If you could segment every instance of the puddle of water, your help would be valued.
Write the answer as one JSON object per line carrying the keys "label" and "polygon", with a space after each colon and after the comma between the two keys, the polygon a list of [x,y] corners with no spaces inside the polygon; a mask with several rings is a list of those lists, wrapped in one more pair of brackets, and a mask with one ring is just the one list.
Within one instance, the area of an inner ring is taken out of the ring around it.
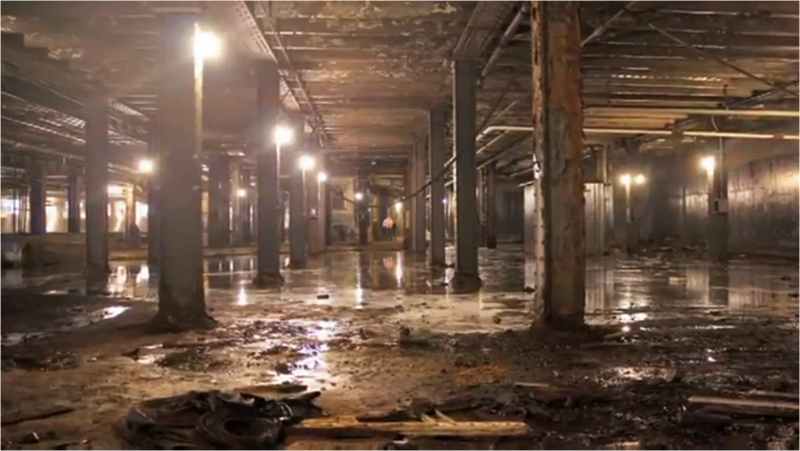
{"label": "puddle of water", "polygon": [[14,346],[26,341],[37,339],[47,336],[47,334],[43,332],[31,332],[29,333],[11,333],[3,334],[1,342],[2,346]]}

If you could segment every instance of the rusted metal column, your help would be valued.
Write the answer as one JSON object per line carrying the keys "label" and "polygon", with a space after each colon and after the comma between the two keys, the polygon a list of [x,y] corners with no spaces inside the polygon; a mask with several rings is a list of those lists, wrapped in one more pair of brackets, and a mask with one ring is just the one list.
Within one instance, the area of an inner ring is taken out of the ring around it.
{"label": "rusted metal column", "polygon": [[485,185],[486,183],[485,200],[486,212],[485,237],[486,247],[490,249],[496,249],[497,245],[497,192],[496,169],[496,163],[492,163],[485,168]]}
{"label": "rusted metal column", "polygon": [[725,262],[729,259],[728,246],[728,179],[723,144],[721,141],[719,151],[716,153],[714,170],[711,179],[711,183],[709,195],[708,228],[708,241],[709,257],[712,262]]}
{"label": "rusted metal column", "polygon": [[299,153],[294,153],[293,163],[290,168],[289,221],[290,264],[292,268],[303,268],[306,264],[307,240],[306,195],[306,171],[300,169],[299,164]]}
{"label": "rusted metal column", "polygon": [[152,268],[157,267],[160,261],[161,241],[161,223],[162,211],[160,203],[160,185],[163,172],[162,163],[158,149],[158,134],[156,125],[152,125],[149,130],[148,143],[148,153],[149,157],[153,163],[153,172],[147,175],[147,246],[148,250],[147,259],[147,264],[151,269],[150,274],[154,275]]}
{"label": "rusted metal column", "polygon": [[255,129],[257,176],[257,273],[255,284],[262,287],[282,285],[283,279],[280,272],[280,247],[283,218],[282,211],[282,193],[280,189],[279,168],[280,155],[274,136],[274,132],[278,123],[280,104],[279,77],[277,65],[274,61],[261,60],[256,62],[257,98],[257,124]]}
{"label": "rusted metal column", "polygon": [[68,175],[67,196],[68,233],[81,233],[80,200],[80,189],[79,185],[80,181],[79,176],[76,169],[71,169]]}
{"label": "rusted metal column", "polygon": [[[430,221],[431,239],[429,261],[432,266],[446,266],[445,247],[445,195],[444,176],[437,180],[433,181],[430,188]],[[444,170],[445,156],[445,111],[441,109],[434,109],[429,112],[429,177],[434,177]]]}
{"label": "rusted metal column", "polygon": [[[426,201],[425,190],[421,190],[412,200],[411,205],[413,209],[412,216],[412,252],[423,254],[426,252],[426,220],[425,216],[426,208]],[[419,190],[425,183],[425,146],[420,143],[415,143],[413,158],[413,178],[412,187],[413,191]]]}
{"label": "rusted metal column", "polygon": [[108,183],[109,179],[108,166],[108,160],[110,151],[108,129],[108,100],[101,88],[95,94],[87,104],[85,132],[86,136],[86,179],[85,183],[86,193],[85,200],[86,210],[87,288],[92,290],[101,289],[106,280],[109,269],[108,228]]}
{"label": "rusted metal column", "polygon": [[30,169],[31,169],[29,201],[30,221],[30,233],[33,235],[44,235],[46,232],[46,172],[42,162],[32,159]]}
{"label": "rusted metal column", "polygon": [[230,245],[230,211],[231,201],[230,163],[226,155],[213,155],[209,158],[208,187],[208,241],[210,247],[224,247]]}
{"label": "rusted metal column", "polygon": [[412,251],[412,243],[413,239],[412,234],[412,226],[413,200],[408,198],[414,191],[413,185],[414,177],[413,175],[414,155],[407,161],[404,176],[404,196],[407,200],[402,205],[402,209],[403,219],[402,223],[403,227],[403,246],[405,251]]}
{"label": "rusted metal column", "polygon": [[160,177],[161,189],[161,241],[159,291],[159,310],[153,324],[160,329],[175,330],[211,327],[215,323],[206,312],[203,283],[203,246],[202,197],[202,61],[196,61],[191,53],[197,18],[196,11],[171,11],[160,14],[160,65],[171,69],[162,73],[158,89],[158,140],[161,157]]}
{"label": "rusted metal column", "polygon": [[456,267],[451,285],[457,288],[467,290],[478,289],[481,283],[478,266],[478,210],[476,194],[476,88],[477,62],[469,60],[455,60],[454,65],[454,79],[453,88],[454,110],[454,153],[456,157],[454,178],[455,182]]}
{"label": "rusted metal column", "polygon": [[476,180],[477,188],[476,192],[478,212],[478,227],[477,231],[478,243],[478,247],[486,247],[486,173],[484,169],[481,169],[476,172]]}
{"label": "rusted metal column", "polygon": [[583,325],[585,294],[585,253],[582,154],[583,149],[580,59],[580,26],[578,2],[554,2],[534,1],[531,7],[533,83],[534,154],[543,164],[541,175],[538,180],[543,198],[543,219],[544,245],[542,285],[535,288],[544,303],[544,322],[570,327]]}

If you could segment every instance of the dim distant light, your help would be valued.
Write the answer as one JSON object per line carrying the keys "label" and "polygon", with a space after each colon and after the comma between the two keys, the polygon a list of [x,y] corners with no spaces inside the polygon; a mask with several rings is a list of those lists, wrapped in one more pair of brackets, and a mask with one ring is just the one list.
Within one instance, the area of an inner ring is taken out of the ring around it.
{"label": "dim distant light", "polygon": [[247,192],[245,189],[241,188],[240,187],[237,191],[237,196],[241,198],[245,197],[247,196]]}
{"label": "dim distant light", "polygon": [[396,202],[394,206],[397,213],[400,213],[402,209],[403,204],[401,203],[403,202]]}
{"label": "dim distant light", "polygon": [[363,193],[360,192],[356,192],[354,198],[355,196],[355,200],[360,201],[364,199],[364,197]]}
{"label": "dim distant light", "polygon": [[318,172],[317,175],[317,180],[319,183],[323,183],[327,181],[328,179],[328,175],[324,172]]}
{"label": "dim distant light", "polygon": [[315,165],[315,159],[312,157],[308,155],[301,155],[299,159],[299,165],[301,170],[305,171],[309,171],[313,169]]}
{"label": "dim distant light", "polygon": [[645,183],[646,179],[645,178],[642,174],[639,174],[635,176],[634,180],[637,185],[641,185]]}
{"label": "dim distant light", "polygon": [[623,185],[630,186],[632,179],[631,175],[629,174],[625,174],[620,177],[620,181]]}
{"label": "dim distant light", "polygon": [[144,174],[150,174],[153,172],[154,168],[154,163],[152,160],[148,159],[143,159],[138,162],[138,172]]}

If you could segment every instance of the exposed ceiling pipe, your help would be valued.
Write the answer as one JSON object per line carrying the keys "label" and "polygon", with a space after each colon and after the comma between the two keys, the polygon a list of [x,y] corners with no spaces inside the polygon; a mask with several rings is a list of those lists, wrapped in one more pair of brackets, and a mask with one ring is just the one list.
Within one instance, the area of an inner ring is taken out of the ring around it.
{"label": "exposed ceiling pipe", "polygon": [[756,109],[736,110],[693,108],[651,107],[586,107],[583,112],[587,115],[596,115],[620,113],[635,115],[643,115],[647,116],[658,115],[664,115],[668,116],[675,115],[719,116],[738,117],[752,117],[756,118],[765,117],[792,118],[796,118],[800,117],[800,111],[796,110],[760,110]]}
{"label": "exposed ceiling pipe", "polygon": [[503,50],[514,37],[519,27],[527,14],[527,7],[523,4],[501,37],[498,44],[484,66],[480,75],[480,79],[484,79],[488,74],[491,68],[500,56]]}
{"label": "exposed ceiling pipe", "polygon": [[[796,141],[800,140],[800,135],[794,134],[770,133],[743,132],[710,131],[680,130],[648,129],[593,128],[583,128],[583,132],[587,134],[635,135],[670,136],[680,136],[714,138],[749,139],[782,140],[789,140]],[[507,132],[528,133],[533,132],[533,127],[525,126],[504,126],[491,126],[486,129],[483,134],[487,134],[500,131]]]}

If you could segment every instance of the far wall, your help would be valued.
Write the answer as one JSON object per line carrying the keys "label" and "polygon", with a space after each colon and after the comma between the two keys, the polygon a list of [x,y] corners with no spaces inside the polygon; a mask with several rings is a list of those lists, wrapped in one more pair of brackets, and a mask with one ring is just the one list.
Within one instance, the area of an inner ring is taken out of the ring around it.
{"label": "far wall", "polygon": [[[798,165],[800,161],[797,142],[787,141],[729,140],[725,145],[726,166],[728,171],[729,248],[732,253],[775,255],[798,257],[798,220],[800,197],[800,183],[798,179]],[[708,176],[698,163],[705,154],[696,152],[674,155],[657,157],[650,162],[648,187],[649,199],[642,213],[642,239],[662,240],[670,236],[690,245],[705,245],[707,234],[708,202]]]}

